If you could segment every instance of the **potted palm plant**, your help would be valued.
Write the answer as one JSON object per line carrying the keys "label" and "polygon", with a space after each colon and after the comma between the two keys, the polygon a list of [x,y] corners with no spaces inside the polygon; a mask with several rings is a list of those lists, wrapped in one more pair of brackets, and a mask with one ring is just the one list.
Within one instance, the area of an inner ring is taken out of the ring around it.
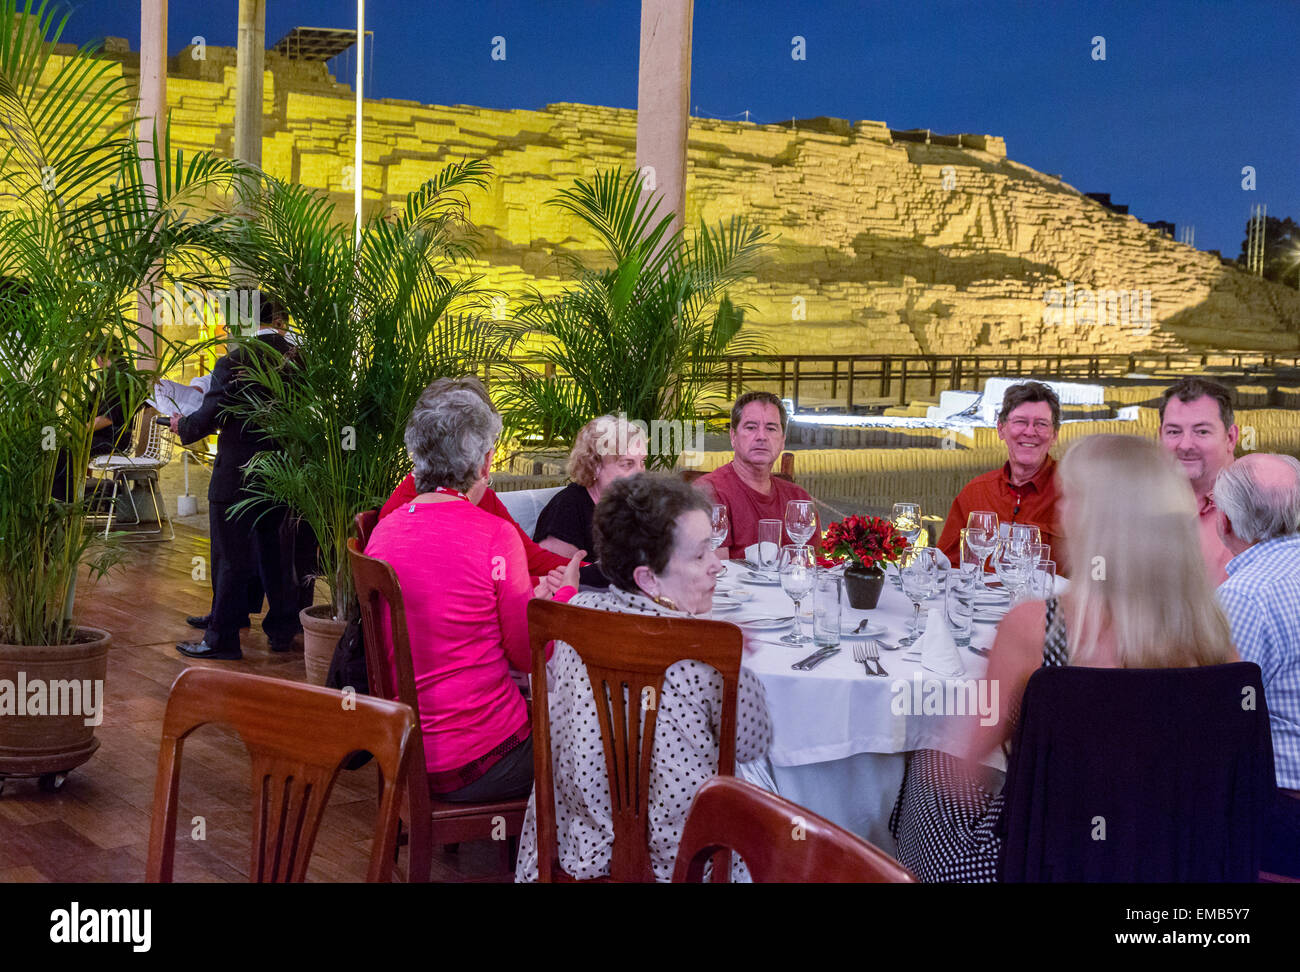
{"label": "potted palm plant", "polygon": [[68,58],[51,53],[65,22],[29,0],[20,13],[15,0],[0,1],[0,327],[0,660],[0,783],[8,776],[40,776],[44,785],[59,786],[66,772],[88,759],[96,747],[111,634],[79,625],[73,609],[79,570],[99,577],[120,555],[86,526],[85,478],[92,442],[91,418],[99,414],[107,383],[97,377],[97,361],[119,355],[114,381],[126,414],[133,414],[157,375],[174,365],[182,350],[135,321],[136,296],[165,281],[205,287],[214,282],[204,263],[229,220],[208,201],[229,188],[233,167],[217,159],[171,160],[166,138],[156,143],[157,187],[148,187],[133,134],[135,99],[115,63],[96,59],[89,47]]}
{"label": "potted palm plant", "polygon": [[597,234],[607,258],[599,268],[570,255],[564,262],[575,283],[556,296],[530,290],[504,329],[514,349],[528,347],[545,365],[543,371],[517,360],[499,398],[508,433],[541,449],[567,447],[587,420],[602,414],[625,414],[628,418],[680,430],[683,434],[651,443],[650,465],[671,468],[677,459],[687,423],[718,418],[722,413],[717,384],[722,376],[720,354],[761,354],[762,344],[740,332],[746,306],[732,301],[727,293],[753,271],[770,236],[740,216],[711,228],[702,222],[692,235],[671,229],[672,214],[658,217],[659,200],[645,188],[642,176],[611,169],[561,191],[548,203],[577,217]]}
{"label": "potted palm plant", "polygon": [[472,253],[474,231],[467,221],[466,189],[486,187],[488,166],[478,160],[451,164],[409,196],[400,214],[368,219],[357,236],[322,193],[266,177],[246,207],[251,214],[232,257],[290,314],[295,348],[288,363],[263,354],[250,366],[248,398],[238,406],[278,443],[277,451],[260,453],[246,468],[247,507],[286,506],[310,527],[319,543],[319,575],[327,587],[329,602],[303,610],[305,662],[309,681],[323,685],[334,648],[356,605],[346,547],[356,513],[379,506],[411,465],[404,446],[404,428],[421,390],[435,378],[472,373],[493,358],[497,340],[482,311],[484,295],[478,277],[460,271],[459,264]]}

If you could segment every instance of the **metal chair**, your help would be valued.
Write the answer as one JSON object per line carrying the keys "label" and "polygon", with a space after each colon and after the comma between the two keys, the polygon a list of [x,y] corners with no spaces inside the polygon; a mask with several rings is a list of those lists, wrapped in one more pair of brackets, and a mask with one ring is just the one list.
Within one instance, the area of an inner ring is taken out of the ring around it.
{"label": "metal chair", "polygon": [[[112,482],[113,490],[106,519],[104,534],[106,538],[114,525],[118,492],[122,482],[144,482],[147,486],[158,526],[157,530],[143,530],[125,538],[129,542],[156,542],[175,539],[174,526],[159,488],[159,471],[171,462],[174,440],[168,429],[153,422],[153,418],[159,414],[154,408],[144,408],[137,417],[132,436],[135,452],[131,455],[118,452],[92,457],[89,466],[89,473],[102,475]],[[134,526],[143,522],[129,487],[127,493],[135,517]],[[164,520],[168,526],[169,536],[162,537]]]}

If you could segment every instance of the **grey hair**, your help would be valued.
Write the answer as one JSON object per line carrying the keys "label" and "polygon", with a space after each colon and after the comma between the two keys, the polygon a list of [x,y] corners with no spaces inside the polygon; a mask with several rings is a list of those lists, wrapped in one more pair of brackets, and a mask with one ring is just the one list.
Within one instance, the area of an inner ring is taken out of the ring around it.
{"label": "grey hair", "polygon": [[422,492],[429,492],[441,486],[466,491],[478,480],[481,466],[487,454],[493,447],[502,427],[501,417],[473,390],[455,387],[432,389],[419,399],[407,424],[404,441],[414,464],[413,474],[416,487]]}
{"label": "grey hair", "polygon": [[1224,512],[1231,524],[1234,533],[1244,542],[1252,544],[1277,537],[1293,535],[1300,531],[1300,461],[1288,455],[1274,455],[1290,467],[1294,477],[1291,483],[1280,488],[1261,486],[1252,470],[1255,465],[1246,458],[1224,468],[1218,475],[1213,492],[1215,505]]}

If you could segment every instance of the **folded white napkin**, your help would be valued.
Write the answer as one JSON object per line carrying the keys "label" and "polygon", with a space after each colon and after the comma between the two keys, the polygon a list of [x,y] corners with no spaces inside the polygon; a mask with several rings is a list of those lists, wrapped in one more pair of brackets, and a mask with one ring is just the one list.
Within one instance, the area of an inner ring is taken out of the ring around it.
{"label": "folded white napkin", "polygon": [[945,677],[956,677],[964,674],[965,669],[959,652],[941,608],[933,608],[929,612],[925,631],[918,644],[923,667]]}
{"label": "folded white napkin", "polygon": [[[745,559],[758,566],[762,561],[759,556],[760,543],[753,543],[745,549]],[[776,559],[780,552],[780,548],[775,544],[769,543],[764,544],[765,552],[769,554],[770,561],[775,565]]]}

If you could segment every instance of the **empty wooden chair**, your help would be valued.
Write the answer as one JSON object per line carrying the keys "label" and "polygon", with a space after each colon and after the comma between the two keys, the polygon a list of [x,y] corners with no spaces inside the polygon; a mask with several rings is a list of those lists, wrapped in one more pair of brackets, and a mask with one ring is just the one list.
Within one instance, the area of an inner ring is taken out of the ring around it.
{"label": "empty wooden chair", "polygon": [[[429,881],[433,846],[456,844],[469,840],[500,839],[504,861],[508,865],[510,854],[509,842],[500,837],[515,838],[521,833],[527,802],[525,798],[487,803],[457,803],[443,800],[429,792],[424,734],[419,730],[412,744],[413,754],[400,816],[409,830],[410,860],[408,873],[411,881]],[[406,616],[399,582],[390,564],[362,554],[355,538],[348,541],[349,556],[359,598],[370,694],[387,699],[397,698],[414,711],[417,726],[421,726]],[[386,612],[390,622],[397,682],[393,685],[380,622],[381,612]]]}
{"label": "empty wooden chair", "polygon": [[[643,704],[649,690],[660,699],[666,670],[681,660],[695,660],[715,668],[723,677],[723,701],[720,722],[718,774],[734,775],[737,725],[737,702],[743,638],[738,626],[718,621],[614,613],[543,600],[532,600],[527,610],[533,661],[533,722],[538,870],[540,882],[573,880],[560,866],[555,814],[546,669],[546,645],[560,639],[573,647],[586,666],[595,698],[607,768],[614,831],[609,880],[627,882],[654,881],[647,834],[649,781],[658,706]],[[729,854],[722,854],[716,870],[729,877]]]}
{"label": "empty wooden chair", "polygon": [[404,787],[408,762],[413,756],[412,740],[420,735],[414,714],[406,705],[364,697],[355,698],[355,709],[345,709],[338,691],[266,677],[213,669],[191,668],[182,672],[173,684],[165,711],[153,806],[146,874],[148,882],[172,881],[180,773],[184,740],[198,727],[212,723],[233,727],[249,750],[253,788],[253,833],[249,877],[254,882],[303,882],[319,825],[342,760],[358,749],[372,753],[380,769],[380,805],[366,880],[385,883],[391,876],[398,829],[399,796]]}
{"label": "empty wooden chair", "polygon": [[744,860],[755,883],[912,883],[916,880],[910,871],[876,847],[823,818],[775,794],[732,777],[717,777],[704,784],[694,797],[683,832],[673,879],[675,883],[701,883],[707,859],[721,850],[734,851]]}

